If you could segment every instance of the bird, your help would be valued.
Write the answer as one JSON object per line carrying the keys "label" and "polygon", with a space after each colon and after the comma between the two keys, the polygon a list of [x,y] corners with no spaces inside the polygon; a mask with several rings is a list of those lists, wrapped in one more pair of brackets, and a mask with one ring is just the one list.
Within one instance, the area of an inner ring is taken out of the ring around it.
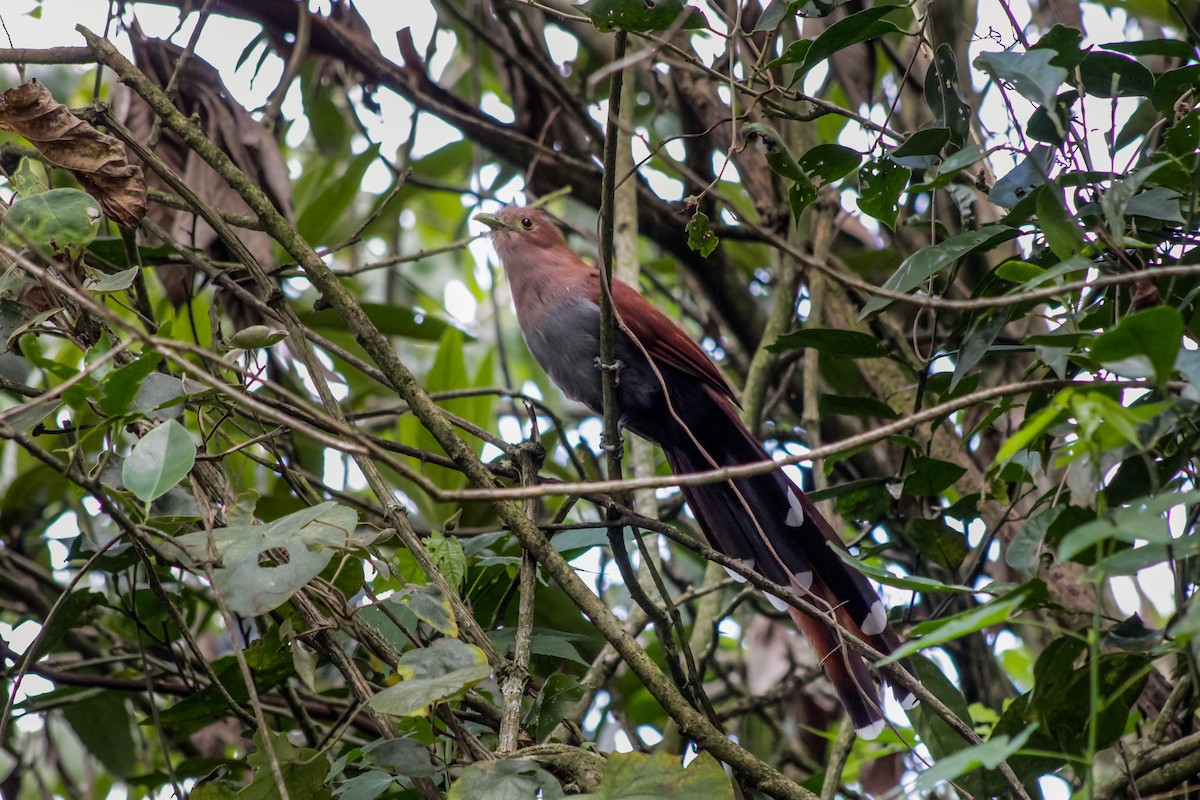
{"label": "bird", "polygon": [[[695,340],[627,283],[614,279],[610,288],[615,317],[616,397],[622,427],[660,446],[675,476],[772,459],[739,417],[736,395],[720,369]],[[834,614],[839,625],[887,655],[900,645],[881,598],[863,574],[850,567],[836,550],[847,546],[793,480],[781,469],[749,477],[681,487],[685,501],[712,547]],[[493,214],[479,213],[473,218],[489,228],[491,241],[507,275],[520,329],[530,352],[564,394],[599,414],[603,413],[600,355],[601,274],[573,251],[552,218],[541,209],[506,205]],[[778,610],[787,612],[812,644],[857,733],[865,739],[875,739],[885,726],[880,694],[862,657],[848,650],[833,627],[768,593],[765,598]],[[906,710],[916,705],[916,697],[901,686],[892,687],[897,699]]]}

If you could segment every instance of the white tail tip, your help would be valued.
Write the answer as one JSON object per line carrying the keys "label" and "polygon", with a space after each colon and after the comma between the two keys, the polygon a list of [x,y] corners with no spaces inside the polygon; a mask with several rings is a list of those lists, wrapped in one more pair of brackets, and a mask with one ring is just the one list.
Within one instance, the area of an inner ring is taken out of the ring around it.
{"label": "white tail tip", "polygon": [[865,740],[874,740],[881,734],[885,726],[885,720],[879,719],[869,725],[857,728],[856,732],[859,737]]}

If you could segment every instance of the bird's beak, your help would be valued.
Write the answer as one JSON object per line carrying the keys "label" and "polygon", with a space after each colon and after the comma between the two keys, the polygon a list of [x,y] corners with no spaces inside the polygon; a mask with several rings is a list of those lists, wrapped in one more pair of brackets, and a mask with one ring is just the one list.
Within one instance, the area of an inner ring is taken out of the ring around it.
{"label": "bird's beak", "polygon": [[482,223],[494,231],[500,231],[509,230],[509,226],[493,214],[483,213],[474,215],[473,220]]}

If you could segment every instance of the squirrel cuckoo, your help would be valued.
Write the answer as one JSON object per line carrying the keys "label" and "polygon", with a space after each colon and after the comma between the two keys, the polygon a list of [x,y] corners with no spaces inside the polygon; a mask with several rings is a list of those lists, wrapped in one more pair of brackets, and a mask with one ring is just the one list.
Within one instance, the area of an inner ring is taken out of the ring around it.
{"label": "squirrel cuckoo", "polygon": [[[613,280],[612,295],[616,316],[617,398],[623,426],[661,447],[673,472],[679,475],[771,459],[735,412],[736,397],[717,366],[693,339],[627,284]],[[880,597],[862,574],[849,567],[835,550],[846,546],[792,480],[780,470],[711,484],[682,487],[684,498],[714,549],[740,559],[767,578],[834,612],[840,625],[887,655],[899,645]],[[600,274],[572,251],[561,232],[546,213],[532,208],[504,207],[496,214],[478,214],[474,218],[491,228],[491,240],[508,276],[520,327],[531,353],[565,394],[602,414],[599,362]],[[880,698],[863,659],[843,646],[832,627],[767,594],[767,598],[777,609],[788,612],[811,642],[860,736],[873,739],[884,727]],[[906,709],[916,704],[915,696],[897,686],[897,697]]]}

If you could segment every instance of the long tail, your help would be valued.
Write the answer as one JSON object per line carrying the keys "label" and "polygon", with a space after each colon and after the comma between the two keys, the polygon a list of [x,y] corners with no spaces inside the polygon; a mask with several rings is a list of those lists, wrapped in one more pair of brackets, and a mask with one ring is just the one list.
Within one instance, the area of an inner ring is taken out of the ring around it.
{"label": "long tail", "polygon": [[[683,487],[684,497],[714,549],[747,562],[768,579],[789,587],[835,615],[840,627],[853,633],[887,655],[899,645],[899,639],[889,625],[885,607],[866,577],[849,567],[834,549],[846,547],[808,499],[781,469],[767,474],[706,485]],[[690,426],[673,436],[660,436],[669,464],[677,475],[769,459],[761,445],[744,426],[729,403],[707,387],[690,387],[688,391]],[[869,739],[879,734],[884,725],[880,697],[863,659],[844,646],[837,630],[767,594],[767,598],[779,609],[788,611],[816,649],[826,671],[859,734]],[[916,704],[914,696],[897,686],[897,698],[906,709]]]}

